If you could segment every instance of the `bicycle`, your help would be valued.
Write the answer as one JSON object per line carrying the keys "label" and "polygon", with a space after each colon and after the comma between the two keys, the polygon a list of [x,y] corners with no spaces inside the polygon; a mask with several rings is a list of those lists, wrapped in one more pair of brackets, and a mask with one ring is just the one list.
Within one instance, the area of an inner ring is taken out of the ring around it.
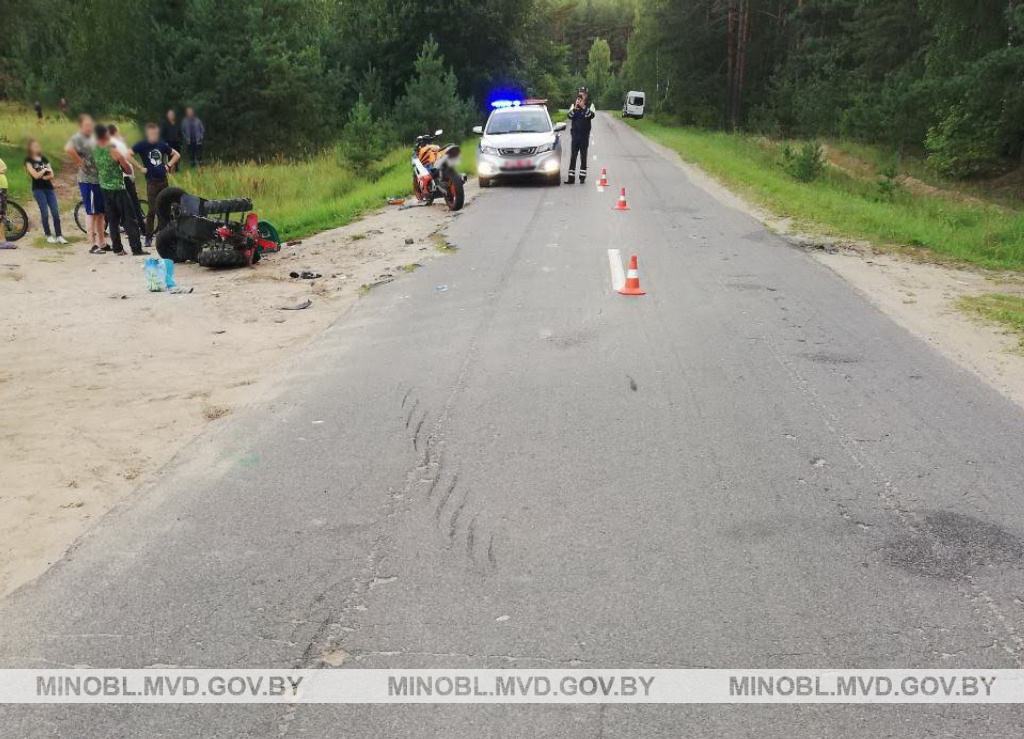
{"label": "bicycle", "polygon": [[17,203],[8,198],[6,213],[4,217],[4,222],[6,239],[13,242],[18,240],[24,236],[27,232],[29,225],[28,217],[26,211]]}
{"label": "bicycle", "polygon": [[[75,205],[74,216],[75,221],[78,227],[83,233],[87,233],[86,223],[85,219],[86,215],[84,204],[81,200]],[[149,204],[147,200],[142,199],[138,200],[144,217],[148,214]],[[145,231],[145,225],[143,222],[140,226],[140,230]],[[121,227],[122,234],[125,228]]]}

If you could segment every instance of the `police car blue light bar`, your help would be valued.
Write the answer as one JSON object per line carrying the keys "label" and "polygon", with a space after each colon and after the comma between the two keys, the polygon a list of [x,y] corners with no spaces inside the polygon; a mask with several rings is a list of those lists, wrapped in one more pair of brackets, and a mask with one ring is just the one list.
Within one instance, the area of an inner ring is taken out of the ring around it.
{"label": "police car blue light bar", "polygon": [[523,105],[542,105],[547,104],[548,100],[546,99],[528,99],[524,100],[496,100],[491,102],[491,107],[495,109],[514,107],[519,107]]}

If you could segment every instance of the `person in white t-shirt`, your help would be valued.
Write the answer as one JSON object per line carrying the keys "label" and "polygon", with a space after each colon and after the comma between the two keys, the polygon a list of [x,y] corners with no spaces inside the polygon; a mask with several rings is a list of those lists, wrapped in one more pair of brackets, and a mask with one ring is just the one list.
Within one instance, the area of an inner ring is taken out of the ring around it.
{"label": "person in white t-shirt", "polygon": [[125,188],[134,210],[134,214],[139,225],[140,232],[145,233],[145,216],[142,210],[136,187],[136,170],[144,171],[145,167],[137,161],[131,148],[127,145],[121,132],[115,124],[109,124],[108,129],[113,145],[128,163],[132,171],[124,175]]}

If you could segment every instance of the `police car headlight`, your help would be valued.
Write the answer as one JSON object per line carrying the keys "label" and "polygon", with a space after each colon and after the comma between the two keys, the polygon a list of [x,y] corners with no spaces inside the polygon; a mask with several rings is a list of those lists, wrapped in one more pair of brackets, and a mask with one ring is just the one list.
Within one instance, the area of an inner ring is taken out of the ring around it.
{"label": "police car headlight", "polygon": [[553,141],[551,143],[544,145],[538,146],[535,153],[544,153],[553,150],[555,145]]}
{"label": "police car headlight", "polygon": [[480,149],[481,153],[489,155],[498,155],[498,149],[494,147],[489,146],[481,145]]}

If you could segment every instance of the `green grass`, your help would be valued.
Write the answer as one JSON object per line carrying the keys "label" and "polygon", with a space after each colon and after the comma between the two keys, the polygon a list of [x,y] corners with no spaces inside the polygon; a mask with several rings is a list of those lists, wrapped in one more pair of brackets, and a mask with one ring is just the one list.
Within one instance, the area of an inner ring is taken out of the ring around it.
{"label": "green grass", "polygon": [[628,123],[653,139],[679,152],[685,160],[690,161],[779,216],[790,217],[799,225],[837,236],[865,239],[877,245],[920,248],[947,259],[993,269],[1024,270],[1024,212],[978,202],[958,202],[948,197],[899,190],[891,200],[880,195],[876,177],[851,173],[829,167],[821,177],[810,183],[797,182],[780,167],[780,143],[759,137],[667,125],[648,119]]}
{"label": "green grass", "polygon": [[[347,224],[360,215],[384,205],[388,196],[411,195],[410,147],[402,147],[391,152],[369,177],[358,176],[344,166],[337,154],[330,152],[307,160],[266,163],[248,162],[212,165],[200,170],[185,170],[174,178],[173,184],[206,198],[250,197],[261,218],[271,221],[285,240],[300,238],[310,234]],[[460,171],[474,171],[475,148],[467,147],[464,151]]]}
{"label": "green grass", "polygon": [[961,299],[958,304],[962,310],[988,320],[1001,324],[1017,335],[1020,340],[1020,350],[1024,354],[1024,295],[993,294],[967,297]]}
{"label": "green grass", "polygon": [[248,162],[210,165],[200,170],[185,170],[173,178],[173,184],[205,198],[250,197],[259,216],[274,223],[283,239],[293,239],[346,224],[362,213],[384,204],[386,196],[407,193],[410,188],[411,177],[406,149],[393,151],[381,164],[373,177],[360,177],[344,166],[335,153],[323,154],[305,161],[286,161],[270,163]]}

